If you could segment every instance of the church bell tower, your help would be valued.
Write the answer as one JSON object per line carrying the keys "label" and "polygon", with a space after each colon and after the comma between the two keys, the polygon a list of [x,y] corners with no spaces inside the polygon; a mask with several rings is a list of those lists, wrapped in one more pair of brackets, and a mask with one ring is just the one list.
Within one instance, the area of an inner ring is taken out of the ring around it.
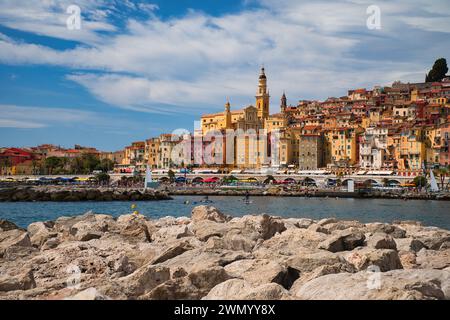
{"label": "church bell tower", "polygon": [[256,97],[256,107],[258,111],[258,118],[263,121],[269,117],[269,103],[270,97],[269,93],[267,89],[267,80],[264,67],[262,67],[260,73],[259,78],[258,89]]}

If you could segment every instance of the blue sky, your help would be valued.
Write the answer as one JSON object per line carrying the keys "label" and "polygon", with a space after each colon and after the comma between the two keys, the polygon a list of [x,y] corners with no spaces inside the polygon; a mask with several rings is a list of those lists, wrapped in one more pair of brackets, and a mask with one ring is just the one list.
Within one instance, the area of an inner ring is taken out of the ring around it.
{"label": "blue sky", "polygon": [[[325,99],[330,96],[344,96],[347,89],[391,84],[395,80],[410,82],[423,81],[425,73],[437,58],[443,57],[450,52],[450,3],[446,0],[408,0],[386,1],[344,0],[335,1],[267,0],[165,0],[159,1],[55,0],[0,0],[0,146],[29,146],[44,143],[52,143],[68,147],[77,144],[93,146],[103,150],[118,150],[133,141],[141,140],[180,128],[192,130],[194,121],[203,113],[221,111],[228,97],[234,109],[254,103],[259,67],[265,64],[271,95],[271,112],[278,112],[279,99],[284,89],[291,104],[301,99]],[[82,16],[81,30],[68,30],[66,8],[72,4],[79,5]],[[381,9],[381,30],[369,30],[366,25],[368,6],[375,4]]]}

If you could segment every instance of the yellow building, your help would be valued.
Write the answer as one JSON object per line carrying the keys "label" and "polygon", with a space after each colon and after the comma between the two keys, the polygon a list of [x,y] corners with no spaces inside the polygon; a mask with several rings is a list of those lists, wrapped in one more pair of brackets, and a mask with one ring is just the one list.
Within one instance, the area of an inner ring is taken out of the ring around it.
{"label": "yellow building", "polygon": [[324,149],[326,163],[340,164],[347,165],[353,165],[357,163],[359,159],[359,135],[363,132],[363,128],[334,128],[336,129],[326,130],[324,133],[325,142],[324,145]]}
{"label": "yellow building", "polygon": [[268,131],[266,132],[271,132],[275,130],[281,130],[286,128],[288,124],[288,122],[284,114],[280,113],[275,114],[271,115],[265,120],[264,124],[264,128]]}
{"label": "yellow building", "polygon": [[427,164],[432,165],[439,165],[440,158],[441,142],[441,128],[432,126],[430,126],[425,128],[424,133],[425,151],[426,155],[425,157]]}
{"label": "yellow building", "polygon": [[423,137],[423,129],[419,127],[411,127],[413,128],[408,128],[403,131],[400,136],[398,157],[397,161],[399,170],[420,170],[424,161],[426,157],[426,146]]}
{"label": "yellow building", "polygon": [[[256,97],[256,107],[251,105],[239,110],[232,111],[230,103],[226,102],[224,111],[219,113],[202,115],[201,120],[201,130],[203,137],[207,136],[216,132],[224,135],[224,141],[214,144],[214,153],[226,160],[226,144],[225,139],[229,139],[225,135],[229,130],[233,130],[235,135],[233,138],[234,146],[234,164],[223,163],[221,167],[255,168],[259,167],[265,162],[267,145],[266,141],[260,141],[257,137],[258,133],[267,125],[279,128],[287,126],[285,120],[276,114],[272,119],[273,123],[267,123],[269,116],[269,109],[270,97],[267,88],[267,79],[264,68],[262,68],[259,77],[258,87]],[[222,150],[218,150],[219,146]]]}
{"label": "yellow building", "polygon": [[145,142],[143,141],[132,142],[131,146],[127,146],[124,151],[126,152],[122,161],[122,165],[126,165],[143,166],[145,161],[144,162],[145,148]]}
{"label": "yellow building", "polygon": [[[259,129],[263,127],[266,119],[269,117],[269,101],[270,97],[267,90],[267,78],[265,74],[264,68],[262,68],[260,73],[257,93],[256,97],[256,107],[250,106],[240,110],[231,111],[229,102],[226,103],[224,111],[219,113],[202,115],[201,120],[201,126],[203,135],[212,130],[233,129],[241,129],[245,130],[250,129]],[[254,112],[256,109],[256,116]]]}
{"label": "yellow building", "polygon": [[150,168],[158,168],[159,159],[159,155],[160,139],[158,138],[153,138],[146,140],[145,147],[145,159]]}

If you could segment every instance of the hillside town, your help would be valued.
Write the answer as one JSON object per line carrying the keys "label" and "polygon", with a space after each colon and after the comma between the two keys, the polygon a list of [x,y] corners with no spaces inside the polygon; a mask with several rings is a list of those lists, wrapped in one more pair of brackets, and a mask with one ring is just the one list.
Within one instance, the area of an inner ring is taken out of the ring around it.
{"label": "hillside town", "polygon": [[[426,168],[441,169],[448,168],[450,161],[449,139],[450,133],[450,77],[446,76],[439,81],[431,81],[420,83],[404,83],[397,81],[388,87],[376,86],[370,89],[363,88],[351,89],[343,97],[330,97],[324,101],[301,100],[293,105],[289,104],[286,93],[281,94],[279,106],[271,108],[267,74],[263,66],[260,71],[254,105],[235,110],[227,100],[223,112],[201,115],[200,126],[192,133],[179,134],[167,133],[145,140],[133,142],[122,150],[113,152],[100,151],[94,148],[77,145],[70,149],[48,144],[25,148],[0,148],[0,175],[65,174],[90,174],[96,171],[121,173],[144,172],[147,166],[155,170],[191,170],[197,168],[209,168],[221,173],[244,172],[257,172],[268,167],[287,172],[326,170],[335,174],[350,174],[363,171],[394,172],[398,175],[417,176]],[[215,159],[222,158],[230,151],[225,139],[204,139],[213,133],[228,137],[228,132],[244,132],[243,137],[233,135],[234,149],[232,161],[214,162],[205,161],[205,154],[210,153]],[[256,150],[252,149],[248,131],[256,132]],[[276,147],[272,137],[277,133]],[[249,161],[254,154],[255,161]],[[200,138],[200,148],[196,142]],[[269,113],[275,109],[276,113]]]}

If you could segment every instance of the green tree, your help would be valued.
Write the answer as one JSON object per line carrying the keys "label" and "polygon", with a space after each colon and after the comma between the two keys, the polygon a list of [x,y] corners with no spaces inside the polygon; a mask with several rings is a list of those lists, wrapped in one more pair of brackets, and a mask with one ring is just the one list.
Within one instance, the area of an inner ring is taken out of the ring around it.
{"label": "green tree", "polygon": [[11,162],[10,158],[6,157],[2,158],[0,158],[0,166],[1,172],[5,172],[6,173],[11,166]]}
{"label": "green tree", "polygon": [[38,162],[36,159],[33,159],[32,162],[32,172],[33,174],[37,174]]}
{"label": "green tree", "polygon": [[441,190],[445,189],[444,188],[445,181],[446,179],[449,175],[449,169],[447,168],[440,168],[434,171],[435,175],[439,178],[440,182]]}
{"label": "green tree", "polygon": [[115,162],[109,159],[101,159],[99,163],[95,169],[97,170],[101,170],[103,172],[108,172],[114,168]]}
{"label": "green tree", "polygon": [[426,177],[422,176],[418,176],[414,178],[413,182],[416,186],[417,187],[426,187],[427,183],[427,181]]}
{"label": "green tree", "polygon": [[60,168],[61,164],[61,159],[57,157],[49,157],[45,159],[45,167],[47,170],[48,174],[52,175],[54,171]]}
{"label": "green tree", "polygon": [[268,184],[272,182],[272,183],[276,181],[274,177],[272,176],[274,175],[267,175],[266,179],[264,180],[264,184]]}
{"label": "green tree", "polygon": [[100,161],[97,156],[96,156],[92,154],[83,154],[82,157],[83,169],[84,173],[88,174],[93,173],[91,172],[97,169],[95,168],[99,165]]}
{"label": "green tree", "polygon": [[171,170],[168,171],[168,176],[171,183],[173,183],[175,180],[175,173]]}
{"label": "green tree", "polygon": [[436,60],[432,68],[426,76],[425,82],[436,82],[440,81],[445,77],[447,72],[448,72],[448,68],[447,63],[445,58],[441,58]]}
{"label": "green tree", "polygon": [[73,174],[79,174],[83,173],[83,161],[81,157],[77,157],[70,160],[70,172]]}
{"label": "green tree", "polygon": [[223,182],[225,183],[229,183],[234,182],[238,180],[235,176],[231,175],[229,176],[227,176],[223,178]]}
{"label": "green tree", "polygon": [[110,180],[110,176],[106,173],[99,173],[101,174],[97,174],[96,177],[95,176],[97,182],[101,185],[108,185]]}

